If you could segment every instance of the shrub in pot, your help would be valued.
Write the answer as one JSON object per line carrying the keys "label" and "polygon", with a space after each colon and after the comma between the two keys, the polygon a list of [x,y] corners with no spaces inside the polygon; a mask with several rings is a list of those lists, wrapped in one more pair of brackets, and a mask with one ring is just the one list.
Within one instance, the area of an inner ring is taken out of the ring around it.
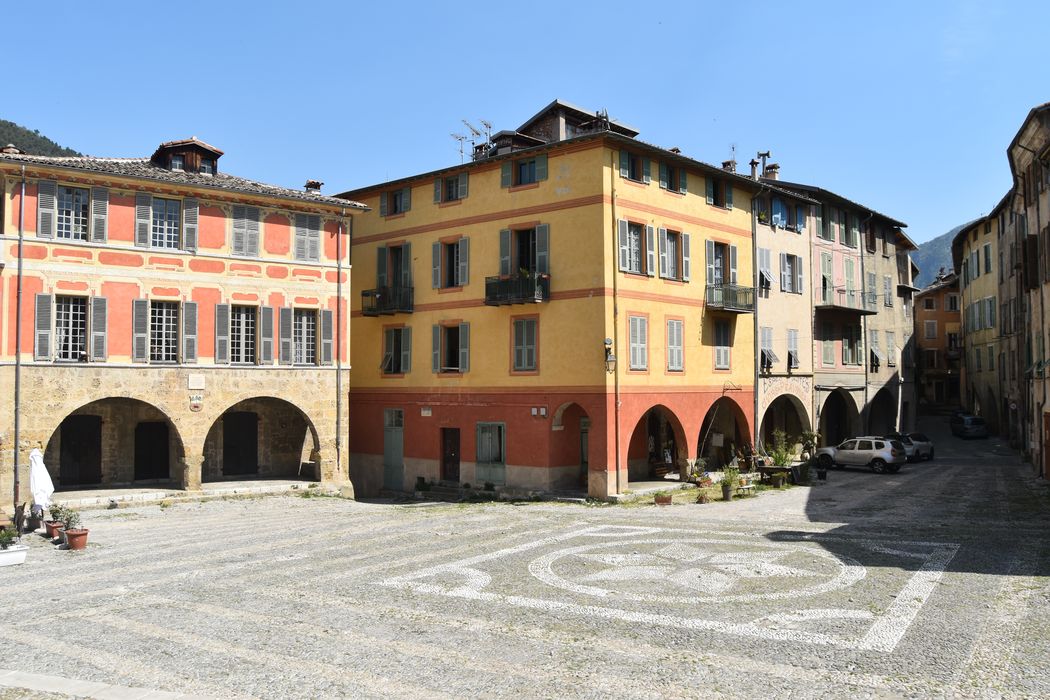
{"label": "shrub in pot", "polygon": [[723,500],[727,501],[732,500],[733,492],[736,488],[739,482],[739,470],[734,467],[726,467],[723,472],[723,477],[721,481],[721,487],[723,496]]}
{"label": "shrub in pot", "polygon": [[60,531],[64,526],[64,519],[70,509],[56,503],[52,503],[49,509],[51,519],[44,522],[47,536],[53,539],[60,536]]}
{"label": "shrub in pot", "polygon": [[81,550],[86,547],[89,530],[81,527],[81,519],[77,512],[70,510],[66,517],[64,533],[67,541],[68,549],[73,550]]}
{"label": "shrub in pot", "polygon": [[14,528],[8,528],[0,527],[0,566],[8,566],[24,563],[28,549],[26,545],[17,544],[18,535]]}

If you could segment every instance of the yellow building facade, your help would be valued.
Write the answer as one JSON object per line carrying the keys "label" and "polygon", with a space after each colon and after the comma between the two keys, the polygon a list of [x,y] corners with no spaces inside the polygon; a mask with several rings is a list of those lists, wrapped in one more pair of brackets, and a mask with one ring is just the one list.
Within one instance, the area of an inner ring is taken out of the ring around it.
{"label": "yellow building facade", "polygon": [[960,398],[964,407],[985,418],[990,431],[999,431],[999,411],[1001,403],[1000,380],[1000,353],[999,342],[1001,314],[999,299],[999,285],[1005,277],[1004,263],[999,254],[999,217],[994,214],[976,220],[957,234],[952,244],[953,256],[958,258],[956,266],[960,271],[959,282],[961,299],[958,310],[962,316],[962,331],[959,352],[965,355],[960,380]]}

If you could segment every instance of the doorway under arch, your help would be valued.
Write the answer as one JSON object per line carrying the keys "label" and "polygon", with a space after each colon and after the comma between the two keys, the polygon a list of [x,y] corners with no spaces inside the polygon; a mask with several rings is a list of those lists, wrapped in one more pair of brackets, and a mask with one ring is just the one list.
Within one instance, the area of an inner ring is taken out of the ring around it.
{"label": "doorway under arch", "polygon": [[869,407],[868,416],[868,432],[872,435],[885,435],[897,431],[897,403],[893,392],[889,389],[884,387],[877,392]]}
{"label": "doorway under arch", "polygon": [[842,389],[835,389],[828,394],[821,409],[819,416],[819,429],[821,446],[837,445],[846,439],[855,435],[860,423],[859,415],[852,397]]}
{"label": "doorway under arch", "polygon": [[587,490],[589,477],[591,438],[590,440],[591,419],[588,413],[579,403],[567,402],[558,407],[554,413],[551,428],[552,433],[550,443],[549,464],[556,472],[552,479],[551,487],[556,489],[577,490]]}
{"label": "doorway under arch", "polygon": [[202,482],[272,478],[298,478],[320,481],[319,446],[316,428],[304,412],[292,403],[273,397],[256,397],[241,401],[229,407],[215,421],[209,430],[205,443]]}
{"label": "doorway under arch", "polygon": [[664,405],[656,405],[647,410],[638,421],[631,436],[627,456],[629,482],[677,478],[681,467],[688,456],[688,446],[682,424],[676,415]]}
{"label": "doorway under arch", "polygon": [[774,433],[779,430],[784,432],[791,443],[799,443],[803,432],[810,430],[810,421],[804,406],[799,398],[791,394],[782,394],[772,401],[768,406],[762,418],[761,431],[762,447],[768,450],[774,446]]}
{"label": "doorway under arch", "polygon": [[749,456],[753,451],[746,417],[740,406],[732,399],[726,396],[722,396],[714,402],[705,415],[699,434],[697,456],[704,460],[706,470],[717,470],[733,463],[734,459]]}

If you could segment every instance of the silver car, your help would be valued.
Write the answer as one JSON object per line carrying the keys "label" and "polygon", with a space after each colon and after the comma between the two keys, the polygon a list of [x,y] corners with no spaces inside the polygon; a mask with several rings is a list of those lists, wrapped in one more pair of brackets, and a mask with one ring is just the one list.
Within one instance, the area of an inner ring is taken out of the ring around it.
{"label": "silver car", "polygon": [[910,433],[908,436],[914,446],[914,458],[918,461],[925,459],[931,460],[934,459],[934,445],[931,439],[923,433]]}
{"label": "silver car", "polygon": [[826,468],[833,466],[843,467],[848,466],[866,466],[878,473],[896,473],[908,461],[904,445],[899,441],[876,436],[864,436],[847,440],[836,446],[831,446],[818,449],[815,456],[820,466]]}

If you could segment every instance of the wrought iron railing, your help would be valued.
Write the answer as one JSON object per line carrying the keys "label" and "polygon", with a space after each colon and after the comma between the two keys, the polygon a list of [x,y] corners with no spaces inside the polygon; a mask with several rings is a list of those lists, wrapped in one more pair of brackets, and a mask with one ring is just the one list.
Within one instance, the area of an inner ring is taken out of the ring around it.
{"label": "wrought iron railing", "polygon": [[750,312],[754,310],[755,302],[755,287],[742,286],[734,284],[723,284],[721,285],[707,285],[705,289],[705,303],[708,307],[734,311]]}
{"label": "wrought iron railing", "polygon": [[523,275],[519,274],[508,277],[485,277],[485,305],[501,305],[531,303],[542,303],[550,298],[550,279],[549,275],[537,273],[531,273]]}
{"label": "wrought iron railing", "polygon": [[366,316],[376,316],[384,314],[412,313],[414,309],[414,287],[379,287],[379,288],[362,291],[362,314]]}

